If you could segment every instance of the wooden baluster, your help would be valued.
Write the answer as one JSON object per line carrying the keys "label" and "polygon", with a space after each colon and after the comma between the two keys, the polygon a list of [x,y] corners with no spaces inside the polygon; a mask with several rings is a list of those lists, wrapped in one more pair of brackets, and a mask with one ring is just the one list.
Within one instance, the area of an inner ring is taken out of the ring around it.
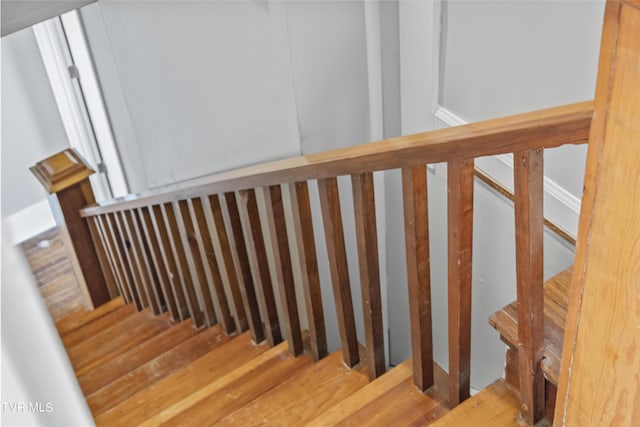
{"label": "wooden baluster", "polygon": [[184,249],[185,257],[193,286],[198,299],[204,306],[205,323],[209,326],[217,324],[217,318],[213,304],[212,297],[208,288],[209,278],[205,270],[201,255],[202,251],[200,238],[199,234],[195,228],[189,212],[188,200],[181,200],[174,205],[178,226]]}
{"label": "wooden baluster", "polygon": [[119,293],[114,270],[110,262],[108,254],[105,240],[98,228],[97,222],[97,218],[95,217],[87,217],[86,219],[97,256],[105,281],[110,299],[116,298]]}
{"label": "wooden baluster", "polygon": [[471,322],[471,291],[472,267],[474,162],[472,160],[456,160],[448,163],[448,176],[447,180],[448,194],[448,311],[449,333],[449,402],[452,407],[457,405],[469,397],[470,387]]}
{"label": "wooden baluster", "polygon": [[105,216],[105,223],[110,236],[111,236],[117,259],[120,267],[121,275],[125,283],[130,302],[134,303],[137,310],[143,309],[140,299],[138,295],[129,263],[129,259],[128,252],[124,243],[124,237],[121,231],[118,219],[116,213],[107,213]]}
{"label": "wooden baluster", "polygon": [[257,291],[258,300],[261,310],[265,317],[266,333],[266,339],[270,346],[274,346],[282,341],[275,300],[261,225],[258,211],[255,190],[240,190],[237,204],[242,225],[248,259],[250,264],[253,282]]}
{"label": "wooden baluster", "polygon": [[135,291],[136,305],[139,310],[148,307],[148,302],[143,289],[139,272],[134,260],[134,253],[129,230],[127,222],[123,211],[113,212],[113,218],[122,241],[122,249],[125,254],[126,264],[131,279],[132,287]]}
{"label": "wooden baluster", "polygon": [[96,218],[98,229],[102,235],[106,246],[108,256],[114,273],[114,277],[120,293],[125,303],[131,303],[131,296],[128,290],[128,286],[123,276],[124,274],[122,268],[120,255],[117,250],[114,243],[113,237],[107,226],[108,214],[98,215],[94,218]]}
{"label": "wooden baluster", "polygon": [[138,254],[141,270],[144,277],[144,283],[146,283],[146,291],[151,303],[152,311],[157,315],[164,312],[164,300],[158,288],[158,278],[156,272],[152,268],[149,261],[150,253],[147,242],[145,241],[140,228],[140,222],[136,210],[132,210],[128,212],[134,240],[134,246]]}
{"label": "wooden baluster", "polygon": [[[237,332],[243,332],[249,329],[242,293],[237,277],[230,251],[229,243],[225,228],[224,222],[219,200],[216,194],[202,199],[203,205],[204,219],[210,235],[216,262],[223,285],[222,288],[226,287],[231,299],[229,305],[235,321]],[[215,209],[211,203],[215,198]]]}
{"label": "wooden baluster", "polygon": [[301,273],[310,334],[312,358],[316,361],[328,355],[322,297],[319,276],[309,194],[307,181],[303,181],[288,185],[291,200],[295,233],[298,248],[297,252]]}
{"label": "wooden baluster", "polygon": [[189,210],[198,241],[199,251],[202,259],[202,263],[208,267],[206,271],[211,295],[215,295],[214,301],[222,325],[225,333],[230,334],[236,331],[234,320],[232,317],[217,261],[215,255],[210,231],[206,222],[202,199],[200,198],[190,199]]}
{"label": "wooden baluster", "polygon": [[149,251],[148,257],[149,257],[153,266],[153,270],[156,275],[156,280],[162,292],[162,298],[173,320],[180,320],[181,316],[176,305],[175,298],[171,289],[169,276],[160,252],[160,244],[157,236],[154,232],[151,217],[151,207],[141,207],[137,209],[137,213],[140,220],[140,228],[145,239],[148,243]]}
{"label": "wooden baluster", "polygon": [[241,295],[247,320],[254,343],[260,343],[266,338],[260,314],[259,307],[244,239],[235,193],[229,191],[223,199],[215,195],[210,195],[209,200],[218,236],[225,267],[231,287],[238,286],[241,291]]}
{"label": "wooden baluster", "polygon": [[204,315],[200,307],[195,291],[195,287],[192,280],[190,270],[188,265],[180,231],[173,204],[167,203],[161,206],[162,219],[167,228],[169,242],[176,265],[176,270],[179,276],[179,280],[184,294],[187,307],[195,327],[198,328],[204,326]]}
{"label": "wooden baluster", "polygon": [[125,228],[131,248],[132,259],[134,267],[134,274],[140,286],[140,292],[144,295],[143,300],[146,300],[146,306],[150,308],[155,315],[162,313],[152,290],[153,285],[150,281],[150,276],[147,268],[145,254],[140,241],[137,227],[131,211],[126,210],[121,212]]}
{"label": "wooden baluster", "polygon": [[353,367],[359,363],[359,354],[352,299],[349,276],[342,221],[338,186],[336,178],[318,179],[318,185],[327,251],[330,269],[339,330],[344,361],[349,367]]}
{"label": "wooden baluster", "polygon": [[285,328],[285,333],[289,350],[294,355],[302,354],[303,346],[295,289],[284,210],[280,184],[264,188],[264,195],[273,253],[283,315]]}
{"label": "wooden baluster", "polygon": [[409,298],[409,309],[411,332],[413,373],[414,383],[422,392],[434,385],[431,297],[429,246],[428,208],[426,166],[402,168],[402,178],[404,202],[404,214],[405,236]]}
{"label": "wooden baluster", "polygon": [[373,173],[364,173],[352,176],[353,196],[361,287],[368,370],[370,381],[385,373],[384,336],[380,280],[374,190]]}
{"label": "wooden baluster", "polygon": [[514,194],[516,238],[517,303],[519,378],[522,416],[530,424],[536,424],[545,414],[544,377],[540,366],[543,356],[544,333],[543,292],[543,149],[514,152]]}
{"label": "wooden baluster", "polygon": [[167,272],[167,277],[171,293],[173,294],[175,304],[180,320],[184,320],[189,317],[189,308],[183,290],[185,287],[183,284],[183,279],[177,264],[172,246],[172,240],[168,233],[168,225],[165,223],[161,205],[156,205],[149,208],[149,212],[151,220],[153,231],[158,241],[158,247],[160,251],[161,258]]}

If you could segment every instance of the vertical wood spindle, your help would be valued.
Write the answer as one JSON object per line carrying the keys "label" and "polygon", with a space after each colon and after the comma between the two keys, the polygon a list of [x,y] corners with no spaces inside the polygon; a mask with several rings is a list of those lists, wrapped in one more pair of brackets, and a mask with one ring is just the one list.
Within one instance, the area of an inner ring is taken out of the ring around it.
{"label": "vertical wood spindle", "polygon": [[531,424],[538,422],[545,414],[544,377],[540,364],[543,357],[544,327],[543,250],[543,149],[514,152],[514,200],[516,235],[517,308],[518,326],[518,349],[521,408],[524,419]]}
{"label": "vertical wood spindle", "polygon": [[447,169],[448,177],[447,181],[448,195],[448,312],[449,334],[449,402],[452,407],[457,405],[469,397],[470,389],[471,324],[471,290],[472,268],[474,164],[473,160],[455,160],[448,163]]}
{"label": "vertical wood spindle", "polygon": [[430,275],[429,242],[427,185],[426,166],[402,168],[402,181],[403,187],[405,238],[409,300],[409,311],[411,330],[412,356],[414,384],[423,392],[434,385],[433,366],[433,348]]}
{"label": "vertical wood spindle", "polygon": [[373,173],[364,173],[352,176],[353,195],[358,253],[362,298],[362,306],[365,329],[365,336],[369,379],[373,380],[385,372],[384,337],[380,283],[376,218],[373,177]]}

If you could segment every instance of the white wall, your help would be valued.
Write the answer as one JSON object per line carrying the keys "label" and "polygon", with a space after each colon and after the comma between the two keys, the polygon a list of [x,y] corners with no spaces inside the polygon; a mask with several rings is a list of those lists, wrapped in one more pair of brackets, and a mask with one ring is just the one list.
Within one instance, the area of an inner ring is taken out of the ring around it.
{"label": "white wall", "polygon": [[[2,424],[8,426],[90,426],[94,424],[88,407],[73,373],[73,369],[37,286],[21,253],[3,237],[2,242],[2,290],[1,301],[2,365]],[[38,404],[37,409],[30,411],[28,404]],[[23,404],[22,411],[15,405],[19,403]],[[9,409],[9,404],[13,405],[14,410]]]}
{"label": "white wall", "polygon": [[[1,88],[2,96],[1,159],[2,205],[1,211],[3,218],[14,216],[10,232],[18,234],[25,230],[34,234],[53,225],[53,220],[48,210],[39,208],[46,205],[46,192],[28,169],[37,162],[67,147],[67,137],[60,118],[33,32],[30,28],[2,37],[2,77]],[[29,220],[27,224],[22,224],[22,214],[29,215],[33,210],[37,211],[37,215]]]}

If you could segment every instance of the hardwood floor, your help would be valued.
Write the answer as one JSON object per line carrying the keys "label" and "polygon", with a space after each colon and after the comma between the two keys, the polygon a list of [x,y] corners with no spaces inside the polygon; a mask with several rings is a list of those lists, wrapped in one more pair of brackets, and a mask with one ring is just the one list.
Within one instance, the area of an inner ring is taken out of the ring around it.
{"label": "hardwood floor", "polygon": [[56,227],[23,242],[20,246],[26,257],[28,263],[45,300],[48,308],[54,320],[59,320],[71,313],[83,307],[82,296],[78,287],[69,261]]}

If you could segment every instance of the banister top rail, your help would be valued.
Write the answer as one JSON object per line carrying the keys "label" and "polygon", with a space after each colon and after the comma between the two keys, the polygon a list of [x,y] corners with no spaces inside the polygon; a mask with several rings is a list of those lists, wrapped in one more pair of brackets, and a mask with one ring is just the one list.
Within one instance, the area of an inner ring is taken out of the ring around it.
{"label": "banister top rail", "polygon": [[169,191],[161,189],[104,201],[97,205],[87,207],[80,212],[83,217],[191,198],[204,194],[211,194],[270,185],[399,168],[407,166],[481,157],[537,148],[552,148],[567,144],[587,143],[593,110],[593,101],[586,101],[567,105],[449,128],[388,139],[325,152],[270,162],[212,175],[207,182],[188,188]]}

